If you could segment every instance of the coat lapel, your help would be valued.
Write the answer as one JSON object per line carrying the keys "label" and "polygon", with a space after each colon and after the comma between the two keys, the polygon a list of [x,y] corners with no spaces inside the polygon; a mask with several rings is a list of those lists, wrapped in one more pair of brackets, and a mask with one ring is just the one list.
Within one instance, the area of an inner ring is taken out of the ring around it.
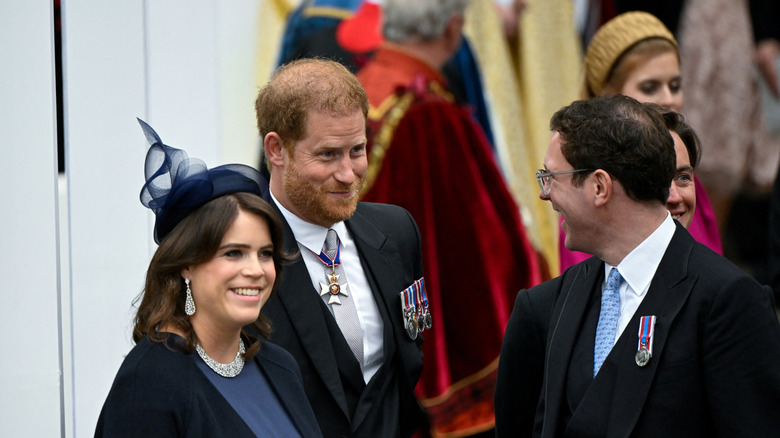
{"label": "coat lapel", "polygon": [[[569,430],[586,430],[594,418],[606,418],[608,426],[607,437],[621,437],[630,435],[641,413],[662,356],[670,330],[680,310],[687,300],[696,282],[696,276],[688,276],[688,260],[695,242],[681,225],[677,224],[677,229],[654,276],[646,296],[631,319],[569,423]],[[649,315],[656,315],[652,357],[650,361],[644,368],[635,363],[640,317]]]}
{"label": "coat lapel", "polygon": [[600,260],[594,257],[579,264],[566,273],[561,286],[561,291],[556,302],[553,318],[551,322],[545,366],[545,384],[543,388],[544,408],[544,426],[541,436],[550,437],[559,435],[556,429],[561,412],[561,407],[565,401],[565,392],[566,376],[577,336],[586,314],[587,306],[591,296],[596,287],[596,283],[603,277],[599,269],[604,263]]}
{"label": "coat lapel", "polygon": [[[377,303],[385,324],[384,345],[383,355],[385,363],[390,363],[393,359],[396,344],[393,339],[392,331],[394,325],[391,320],[393,313],[394,306],[400,306],[400,302],[397,294],[401,289],[396,290],[394,286],[399,280],[399,273],[403,271],[403,266],[398,258],[398,252],[386,235],[376,228],[364,217],[358,211],[346,223],[360,256],[362,265],[368,281],[376,299],[382,301]],[[353,417],[353,430],[357,429],[369,413],[374,403],[359,403]],[[362,398],[366,401],[370,400],[373,395],[363,393]]]}
{"label": "coat lapel", "polygon": [[384,303],[389,309],[390,304],[398,300],[398,294],[401,290],[390,287],[399,281],[399,273],[405,271],[392,241],[388,240],[387,236],[370,224],[365,217],[356,212],[346,223],[361,257],[361,261],[372,287],[376,287]]}

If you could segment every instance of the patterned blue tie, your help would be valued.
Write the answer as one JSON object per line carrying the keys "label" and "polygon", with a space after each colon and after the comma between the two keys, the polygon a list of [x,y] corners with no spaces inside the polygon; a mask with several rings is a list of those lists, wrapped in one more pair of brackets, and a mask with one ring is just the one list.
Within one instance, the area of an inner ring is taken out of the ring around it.
{"label": "patterned blue tie", "polygon": [[620,303],[619,288],[622,278],[617,268],[612,268],[609,274],[605,288],[602,294],[601,302],[601,306],[595,340],[593,372],[594,379],[613,346],[615,341],[620,310]]}

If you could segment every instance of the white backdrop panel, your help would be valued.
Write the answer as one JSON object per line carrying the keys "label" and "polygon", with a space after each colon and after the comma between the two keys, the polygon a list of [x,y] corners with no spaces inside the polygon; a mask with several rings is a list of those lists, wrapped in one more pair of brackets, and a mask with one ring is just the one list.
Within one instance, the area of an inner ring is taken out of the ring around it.
{"label": "white backdrop panel", "polygon": [[62,426],[61,368],[58,299],[57,205],[56,122],[55,116],[54,53],[52,22],[52,2],[48,0],[30,0],[23,2],[0,2],[0,58],[4,64],[0,74],[0,130],[2,137],[0,168],[0,250],[0,270],[3,283],[0,319],[4,356],[0,366],[0,436],[52,437],[60,435]]}
{"label": "white backdrop panel", "polygon": [[139,205],[138,198],[143,179],[142,166],[146,145],[135,118],[145,116],[146,102],[144,1],[102,2],[83,0],[63,1],[63,41],[67,172],[69,193],[70,263],[72,324],[73,408],[75,436],[84,437],[93,434],[98,414],[119,365],[131,346],[131,301],[142,289],[149,251],[149,230],[148,213]]}

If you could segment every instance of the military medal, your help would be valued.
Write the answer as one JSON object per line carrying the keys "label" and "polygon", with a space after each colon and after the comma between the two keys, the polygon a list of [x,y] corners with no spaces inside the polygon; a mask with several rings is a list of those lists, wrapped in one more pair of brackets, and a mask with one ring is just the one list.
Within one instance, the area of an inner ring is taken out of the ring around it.
{"label": "military medal", "polygon": [[340,276],[335,273],[335,269],[337,265],[340,265],[340,241],[334,258],[332,259],[322,251],[319,255],[315,254],[321,262],[331,269],[330,273],[326,273],[327,285],[321,282],[319,283],[321,288],[320,292],[321,296],[329,296],[328,305],[332,304],[341,305],[340,295],[347,297],[348,296],[348,283],[340,284],[338,280]]}
{"label": "military medal", "polygon": [[428,303],[424,286],[424,278],[420,278],[407,288],[400,292],[401,303],[404,320],[404,327],[407,331],[407,335],[413,340],[423,331],[432,327],[432,320],[431,315],[428,310]]}
{"label": "military medal", "polygon": [[416,280],[410,288],[414,298],[415,306],[415,312],[416,320],[419,332],[423,332],[427,328],[425,324],[423,309],[422,296],[420,289],[419,280]]}
{"label": "military medal", "polygon": [[404,326],[408,335],[411,340],[415,340],[418,334],[419,328],[417,320],[414,315],[415,313],[415,306],[411,296],[409,288],[408,288],[400,292],[401,303],[404,320]]}
{"label": "military medal", "polygon": [[646,366],[649,361],[651,357],[651,356],[648,349],[643,347],[637,351],[637,352],[635,356],[635,362],[636,362],[638,366],[642,367]]}
{"label": "military medal", "polygon": [[423,305],[423,315],[424,325],[426,329],[430,329],[432,326],[432,318],[431,314],[428,309],[428,302],[424,284],[424,278],[421,278],[414,283],[419,283],[419,288],[422,299]]}
{"label": "military medal", "polygon": [[410,338],[410,339],[414,340],[417,338],[418,334],[418,324],[416,319],[412,318],[407,318],[406,323],[406,328],[407,334]]}
{"label": "military medal", "polygon": [[642,316],[640,320],[638,336],[638,349],[635,357],[635,361],[638,366],[643,367],[648,364],[652,356],[652,346],[655,322],[656,322],[656,316],[652,315],[647,316]]}

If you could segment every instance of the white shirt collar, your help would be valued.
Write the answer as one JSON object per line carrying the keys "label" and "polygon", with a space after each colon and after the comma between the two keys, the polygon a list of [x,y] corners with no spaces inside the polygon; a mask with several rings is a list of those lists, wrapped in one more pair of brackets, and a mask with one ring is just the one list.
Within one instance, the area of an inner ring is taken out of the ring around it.
{"label": "white shirt collar", "polygon": [[[638,296],[643,296],[648,289],[658,267],[674,234],[676,227],[671,215],[667,212],[667,216],[658,228],[623,259],[617,267],[619,272],[630,288]],[[605,279],[613,267],[605,263]]]}
{"label": "white shirt collar", "polygon": [[[321,252],[327,234],[328,228],[307,222],[285,208],[271,192],[270,194],[273,201],[274,201],[292,230],[297,242],[316,254]],[[331,229],[335,230],[339,236],[343,236],[340,240],[342,245],[346,247],[349,240],[345,238],[347,231],[344,221],[332,224]]]}

